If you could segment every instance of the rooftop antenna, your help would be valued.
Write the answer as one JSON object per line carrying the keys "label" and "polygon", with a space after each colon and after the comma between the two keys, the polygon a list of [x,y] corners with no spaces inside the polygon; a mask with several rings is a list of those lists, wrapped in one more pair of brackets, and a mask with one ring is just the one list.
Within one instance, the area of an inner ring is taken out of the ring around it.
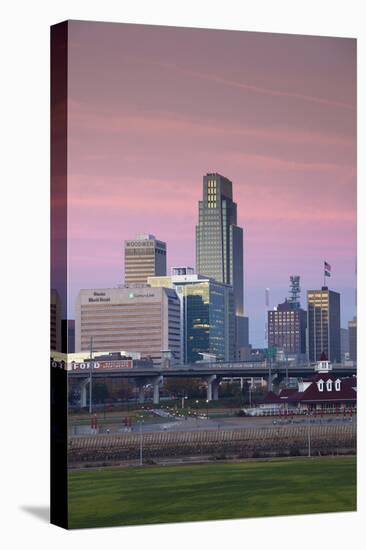
{"label": "rooftop antenna", "polygon": [[265,291],[265,303],[266,309],[269,309],[270,305],[270,288],[266,288]]}
{"label": "rooftop antenna", "polygon": [[300,284],[300,276],[298,275],[291,275],[290,278],[290,287],[289,296],[290,294],[289,302],[291,305],[293,309],[299,309],[300,307],[300,295],[301,291]]}

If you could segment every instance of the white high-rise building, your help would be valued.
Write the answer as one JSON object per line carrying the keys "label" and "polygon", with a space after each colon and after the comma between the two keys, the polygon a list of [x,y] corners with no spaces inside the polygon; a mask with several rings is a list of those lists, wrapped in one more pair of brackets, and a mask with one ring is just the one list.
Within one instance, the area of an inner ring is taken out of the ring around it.
{"label": "white high-rise building", "polygon": [[159,365],[161,361],[162,351],[171,351],[173,362],[180,362],[180,302],[174,289],[166,288],[152,288],[140,285],[139,287],[127,287],[103,289],[80,290],[76,303],[75,336],[75,348],[76,352],[88,350],[92,342],[93,349],[100,351],[128,349],[140,353],[142,357],[151,357],[154,363]]}

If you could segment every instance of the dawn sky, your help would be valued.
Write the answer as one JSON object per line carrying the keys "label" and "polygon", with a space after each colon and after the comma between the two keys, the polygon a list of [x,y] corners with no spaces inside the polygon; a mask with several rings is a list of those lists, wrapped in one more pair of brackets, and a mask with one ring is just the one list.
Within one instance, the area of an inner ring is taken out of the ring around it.
{"label": "dawn sky", "polygon": [[79,288],[112,287],[123,281],[123,242],[139,233],[153,233],[168,245],[168,268],[177,265],[195,265],[195,226],[198,220],[198,202],[202,195],[202,176],[208,172],[220,172],[233,182],[234,199],[238,205],[238,223],[244,230],[245,313],[250,317],[250,341],[255,347],[264,345],[264,288],[271,288],[271,305],[277,305],[287,294],[289,275],[301,275],[302,301],[305,306],[306,290],[323,284],[322,271],[324,259],[333,266],[329,287],[341,293],[342,327],[355,313],[356,203],[356,40],[348,39],[81,22],[72,21],[69,26],[68,202],[70,317],[74,318],[73,304]]}

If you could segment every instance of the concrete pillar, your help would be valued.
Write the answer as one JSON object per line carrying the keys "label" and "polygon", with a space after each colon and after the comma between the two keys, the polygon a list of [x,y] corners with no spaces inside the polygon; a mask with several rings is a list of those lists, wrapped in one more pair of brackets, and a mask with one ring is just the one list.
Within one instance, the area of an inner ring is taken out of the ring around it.
{"label": "concrete pillar", "polygon": [[159,404],[160,399],[159,392],[159,388],[162,381],[163,380],[163,376],[157,376],[153,381],[153,403],[155,404]]}
{"label": "concrete pillar", "polygon": [[145,400],[144,387],[143,383],[142,385],[141,383],[138,387],[139,392],[138,399],[139,404],[143,404]]}
{"label": "concrete pillar", "polygon": [[219,380],[217,379],[212,383],[213,393],[213,400],[218,400],[219,398]]}
{"label": "concrete pillar", "polygon": [[171,367],[172,359],[173,356],[171,351],[169,350],[161,350],[161,367],[164,368],[169,368]]}
{"label": "concrete pillar", "polygon": [[207,378],[207,401],[212,401],[213,397],[213,386],[214,382],[216,379],[216,375],[212,375],[208,377]]}
{"label": "concrete pillar", "polygon": [[87,378],[81,382],[80,391],[80,406],[83,407],[87,407],[88,393],[87,389],[89,385],[89,378]]}

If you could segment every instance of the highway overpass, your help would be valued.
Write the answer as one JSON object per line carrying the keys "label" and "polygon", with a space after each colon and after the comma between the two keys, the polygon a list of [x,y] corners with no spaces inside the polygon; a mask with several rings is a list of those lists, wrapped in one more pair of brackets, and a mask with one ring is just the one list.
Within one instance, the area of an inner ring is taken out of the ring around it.
{"label": "highway overpass", "polygon": [[[294,366],[284,363],[244,362],[203,363],[188,365],[179,365],[166,368],[158,367],[143,368],[139,367],[100,369],[96,361],[84,362],[84,367],[68,370],[68,376],[73,379],[80,379],[81,399],[82,406],[86,406],[87,390],[90,380],[111,378],[128,379],[133,379],[139,389],[139,400],[142,404],[144,400],[144,386],[150,384],[154,387],[153,398],[154,403],[159,403],[159,388],[164,378],[203,378],[207,383],[207,401],[218,399],[219,382],[224,378],[265,378],[268,382],[268,389],[272,388],[273,379],[281,380],[291,378],[308,378],[316,374],[315,365],[299,364]],[[331,372],[335,375],[342,377],[352,376],[356,374],[357,370],[356,366],[348,366],[341,364],[333,364]]]}

